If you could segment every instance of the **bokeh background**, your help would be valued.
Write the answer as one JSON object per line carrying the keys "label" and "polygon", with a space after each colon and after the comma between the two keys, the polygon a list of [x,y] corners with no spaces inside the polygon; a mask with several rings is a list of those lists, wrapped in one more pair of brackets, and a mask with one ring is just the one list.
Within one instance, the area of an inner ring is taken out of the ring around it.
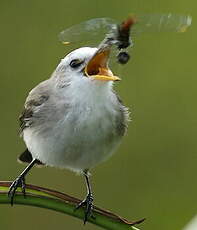
{"label": "bokeh background", "polygon": [[[99,166],[92,171],[92,182],[95,195],[95,204],[113,211],[131,220],[147,217],[147,219],[140,227],[145,230],[165,230],[169,229],[180,230],[197,212],[197,108],[196,104],[197,94],[196,57],[197,43],[196,16],[197,4],[195,0],[159,0],[127,0],[123,1],[103,0],[95,1],[81,0],[77,1],[63,0],[54,1],[50,0],[39,1],[35,0],[13,0],[9,1],[0,0],[0,75],[1,79],[0,84],[0,125],[1,129],[0,136],[1,145],[0,180],[13,180],[24,167],[16,162],[17,155],[23,151],[25,147],[22,141],[18,136],[18,116],[21,110],[28,91],[41,81],[49,77],[62,57],[66,54],[67,50],[57,39],[57,34],[63,29],[72,25],[91,18],[100,17],[111,17],[122,21],[130,12],[141,13],[170,13],[190,14],[193,18],[193,26],[184,34],[171,33],[145,34],[136,39],[131,61],[122,68],[122,81],[115,87],[125,104],[131,108],[133,120],[130,124],[128,133],[117,152],[110,160]],[[65,215],[42,209],[29,207],[0,205],[0,215],[1,229],[9,230],[14,229],[25,229],[32,230],[36,228],[49,230],[58,229],[78,229],[95,230],[99,228],[88,223],[84,228],[81,221]],[[28,177],[26,182],[55,189],[83,199],[85,193],[84,179],[68,171],[52,168],[34,168]]]}

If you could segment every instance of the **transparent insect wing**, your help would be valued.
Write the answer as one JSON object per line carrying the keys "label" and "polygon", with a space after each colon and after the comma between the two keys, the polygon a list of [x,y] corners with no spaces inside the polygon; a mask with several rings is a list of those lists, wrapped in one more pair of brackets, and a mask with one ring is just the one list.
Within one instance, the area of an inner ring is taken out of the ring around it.
{"label": "transparent insect wing", "polygon": [[[106,34],[110,33],[119,23],[113,19],[109,18],[94,18],[81,23],[70,27],[66,29],[59,34],[59,38],[63,43],[68,44],[74,44],[92,46],[96,46],[105,38]],[[132,39],[138,35],[142,33],[161,32],[185,32],[187,28],[191,25],[192,20],[190,16],[185,15],[171,14],[146,14],[144,15],[139,15],[133,16],[136,18],[137,22],[132,26],[131,31],[131,37]]]}
{"label": "transparent insect wing", "polygon": [[93,45],[97,45],[105,38],[106,34],[110,32],[113,28],[113,27],[117,22],[114,20],[110,18],[94,18],[96,19],[91,19],[76,25],[72,26],[71,27],[66,29],[59,34],[59,40],[63,42],[64,43],[72,44],[76,43],[85,45],[89,46]]}
{"label": "transparent insect wing", "polygon": [[185,32],[187,28],[191,25],[192,18],[188,15],[184,15],[172,14],[168,13],[170,14],[153,14],[137,15],[136,17],[137,23],[133,26],[132,33],[138,35],[136,34],[142,33],[161,32]]}

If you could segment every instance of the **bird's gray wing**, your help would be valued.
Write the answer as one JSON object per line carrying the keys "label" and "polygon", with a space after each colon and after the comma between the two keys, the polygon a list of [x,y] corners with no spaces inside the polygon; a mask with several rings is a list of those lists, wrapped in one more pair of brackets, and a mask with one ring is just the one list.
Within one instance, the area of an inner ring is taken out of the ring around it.
{"label": "bird's gray wing", "polygon": [[124,105],[121,99],[118,94],[117,94],[114,92],[116,96],[117,100],[119,104],[119,115],[117,120],[116,121],[116,129],[117,133],[121,136],[124,136],[126,132],[128,127],[128,123],[130,120],[130,113],[127,107],[125,106]]}
{"label": "bird's gray wing", "polygon": [[39,109],[39,107],[43,106],[49,99],[49,94],[47,89],[48,88],[43,86],[47,85],[46,82],[46,81],[40,84],[30,92],[26,100],[23,111],[22,112],[19,117],[20,127],[20,134],[22,134],[23,130],[28,127],[30,127],[33,125]]}
{"label": "bird's gray wing", "polygon": [[[30,92],[26,100],[23,111],[22,112],[19,117],[20,127],[20,132],[21,136],[23,132],[26,128],[36,125],[35,124],[38,119],[37,119],[40,115],[40,111],[42,106],[46,106],[45,105],[49,99],[49,81],[45,81],[41,83]],[[29,163],[33,160],[31,152],[27,149],[21,154],[20,154],[18,158],[19,162]],[[36,164],[40,165],[44,164],[38,160],[37,160]]]}
{"label": "bird's gray wing", "polygon": [[33,124],[34,112],[36,109],[36,107],[41,106],[47,99],[48,101],[49,96],[47,95],[38,95],[37,98],[32,99],[27,101],[25,104],[24,108],[20,116],[19,115],[20,129],[20,134],[26,127],[30,127]]}

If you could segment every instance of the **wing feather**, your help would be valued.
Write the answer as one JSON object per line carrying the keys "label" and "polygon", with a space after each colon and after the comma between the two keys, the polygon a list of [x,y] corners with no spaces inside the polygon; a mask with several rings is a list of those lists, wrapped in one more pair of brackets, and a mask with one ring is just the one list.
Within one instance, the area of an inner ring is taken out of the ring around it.
{"label": "wing feather", "polygon": [[22,112],[19,117],[20,133],[22,133],[24,129],[33,125],[35,119],[34,119],[39,108],[40,107],[49,99],[49,94],[47,85],[47,81],[45,81],[41,83],[35,88],[30,92],[25,103],[24,108]]}
{"label": "wing feather", "polygon": [[49,99],[49,96],[45,95],[38,95],[38,97],[27,101],[25,104],[25,106],[20,116],[19,115],[20,129],[20,134],[26,127],[30,127],[33,123],[34,112],[36,108],[36,107],[40,106]]}

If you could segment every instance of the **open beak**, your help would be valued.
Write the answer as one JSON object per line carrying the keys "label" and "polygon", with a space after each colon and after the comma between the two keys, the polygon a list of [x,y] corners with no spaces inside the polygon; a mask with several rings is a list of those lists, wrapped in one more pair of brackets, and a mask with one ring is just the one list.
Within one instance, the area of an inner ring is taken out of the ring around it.
{"label": "open beak", "polygon": [[96,53],[88,63],[85,68],[85,72],[86,76],[96,80],[105,81],[117,81],[122,80],[118,77],[113,75],[112,71],[108,68],[108,62],[110,51],[110,49],[105,49],[101,50],[98,50]]}

